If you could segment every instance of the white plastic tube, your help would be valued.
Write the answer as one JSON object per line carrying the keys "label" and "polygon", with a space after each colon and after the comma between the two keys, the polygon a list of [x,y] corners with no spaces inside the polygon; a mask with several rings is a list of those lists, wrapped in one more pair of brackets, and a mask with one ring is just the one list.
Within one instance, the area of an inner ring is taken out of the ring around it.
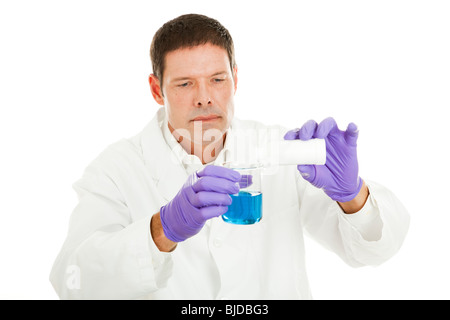
{"label": "white plastic tube", "polygon": [[326,160],[326,145],[324,139],[312,139],[307,141],[297,140],[284,140],[279,142],[279,165],[296,165],[300,164],[307,165],[324,165]]}
{"label": "white plastic tube", "polygon": [[225,163],[240,164],[247,167],[252,166],[274,167],[288,165],[324,165],[326,161],[326,144],[324,139],[313,139],[305,141],[301,140],[284,140],[277,137],[271,140],[265,145],[260,145],[256,147],[256,143],[251,143],[237,146],[235,152],[230,152],[225,154]]}

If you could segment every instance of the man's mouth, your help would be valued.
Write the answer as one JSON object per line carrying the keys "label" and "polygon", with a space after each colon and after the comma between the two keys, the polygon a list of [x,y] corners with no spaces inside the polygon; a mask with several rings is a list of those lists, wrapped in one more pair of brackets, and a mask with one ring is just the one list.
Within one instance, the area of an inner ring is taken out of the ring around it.
{"label": "man's mouth", "polygon": [[192,121],[201,121],[203,122],[212,121],[216,120],[220,118],[220,116],[214,115],[207,115],[205,116],[199,116],[195,117]]}

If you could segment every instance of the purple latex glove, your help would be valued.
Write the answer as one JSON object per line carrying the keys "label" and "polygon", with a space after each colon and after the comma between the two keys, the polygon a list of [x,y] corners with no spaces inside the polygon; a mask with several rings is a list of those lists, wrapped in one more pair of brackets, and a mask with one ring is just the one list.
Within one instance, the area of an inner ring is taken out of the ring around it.
{"label": "purple latex glove", "polygon": [[326,161],[325,165],[298,165],[298,169],[304,179],[308,181],[315,186],[323,189],[326,194],[333,200],[341,202],[346,202],[352,200],[359,192],[362,186],[363,182],[358,173],[357,148],[358,128],[354,123],[350,123],[345,132],[340,130],[333,118],[327,118],[318,125],[315,121],[311,120],[307,122],[299,129],[295,129],[287,132],[284,138],[286,140],[308,140],[314,138],[321,138],[326,140]]}
{"label": "purple latex glove", "polygon": [[176,196],[166,205],[160,208],[160,216],[165,236],[172,241],[176,242],[180,242],[197,234],[202,228],[208,219],[219,216],[227,212],[229,206],[232,202],[230,195],[239,192],[238,183],[241,177],[237,171],[223,167],[208,165],[201,170],[191,174]]}

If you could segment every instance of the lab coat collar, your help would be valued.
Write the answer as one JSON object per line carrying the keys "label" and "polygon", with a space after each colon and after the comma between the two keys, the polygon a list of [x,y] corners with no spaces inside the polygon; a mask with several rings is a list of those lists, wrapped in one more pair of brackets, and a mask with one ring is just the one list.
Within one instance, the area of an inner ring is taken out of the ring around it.
{"label": "lab coat collar", "polygon": [[170,201],[176,194],[186,180],[188,175],[178,160],[178,162],[171,149],[165,141],[161,128],[164,120],[165,112],[165,108],[160,108],[154,117],[141,133],[141,147],[145,164],[149,171],[149,172],[162,196],[166,201]]}
{"label": "lab coat collar", "polygon": [[168,127],[168,121],[167,114],[164,112],[163,120],[160,124],[162,133],[165,141],[171,150],[172,154],[171,155],[171,159],[177,163],[181,163],[188,175],[192,173],[197,170],[202,169],[203,165],[201,161],[197,156],[187,153],[184,149],[177,141],[170,131]]}

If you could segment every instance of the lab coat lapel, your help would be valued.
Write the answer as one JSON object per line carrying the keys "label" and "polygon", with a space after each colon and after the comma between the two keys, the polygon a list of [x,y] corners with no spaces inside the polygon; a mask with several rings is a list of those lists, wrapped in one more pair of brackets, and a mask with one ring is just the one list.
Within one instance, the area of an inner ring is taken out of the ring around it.
{"label": "lab coat lapel", "polygon": [[177,193],[187,178],[187,174],[181,163],[172,153],[172,151],[165,141],[161,129],[161,125],[164,118],[164,108],[161,108],[152,120],[144,129],[142,133],[141,144],[145,164],[161,195],[166,201],[170,201]]}

